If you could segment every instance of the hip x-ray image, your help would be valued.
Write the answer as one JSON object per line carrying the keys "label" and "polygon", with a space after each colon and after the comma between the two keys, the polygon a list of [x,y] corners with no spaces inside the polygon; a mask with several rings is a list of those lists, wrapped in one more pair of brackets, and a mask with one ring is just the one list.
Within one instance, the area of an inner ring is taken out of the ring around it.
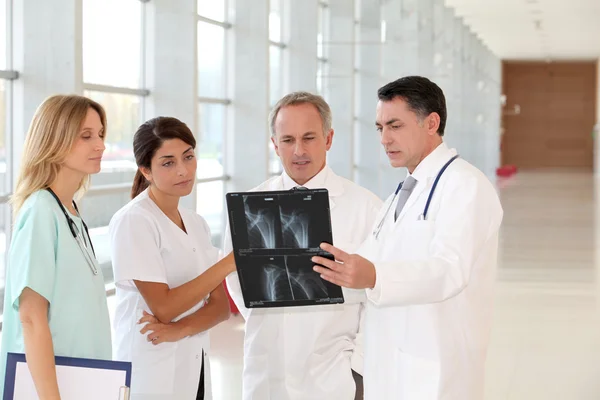
{"label": "hip x-ray image", "polygon": [[311,256],[288,256],[270,257],[256,256],[247,258],[239,271],[240,280],[247,289],[247,293],[244,294],[252,305],[276,302],[312,301],[329,297],[329,290],[327,286],[331,284],[321,279],[318,273],[312,270],[313,264],[310,260]]}
{"label": "hip x-ray image", "polygon": [[327,297],[328,293],[327,282],[320,278],[319,274],[312,269],[314,263],[311,262],[311,256],[286,256],[286,265],[293,297],[295,299],[312,300]]}
{"label": "hip x-ray image", "polygon": [[273,198],[266,199],[254,196],[247,196],[243,198],[248,239],[249,248],[256,248],[273,249],[281,247],[280,222],[280,213],[278,205]]}
{"label": "hip x-ray image", "polygon": [[244,282],[247,287],[251,289],[253,301],[273,302],[289,300],[293,299],[292,289],[286,268],[285,257],[249,257],[243,268],[240,269],[240,282]]}
{"label": "hip x-ray image", "polygon": [[319,274],[313,271],[314,263],[310,260],[315,254],[334,259],[331,255],[321,250],[319,246],[323,242],[332,243],[331,224],[328,193],[326,189],[313,190],[235,193],[228,193],[227,198],[228,212],[237,269],[246,306],[250,308],[325,304],[340,303],[344,301],[341,288],[321,279]]}
{"label": "hip x-ray image", "polygon": [[297,196],[287,195],[269,196],[243,195],[243,200],[248,247],[254,249],[274,249],[278,248],[299,249],[318,248],[323,237],[327,237],[330,231],[322,219],[324,213],[329,211],[327,207],[310,193]]}

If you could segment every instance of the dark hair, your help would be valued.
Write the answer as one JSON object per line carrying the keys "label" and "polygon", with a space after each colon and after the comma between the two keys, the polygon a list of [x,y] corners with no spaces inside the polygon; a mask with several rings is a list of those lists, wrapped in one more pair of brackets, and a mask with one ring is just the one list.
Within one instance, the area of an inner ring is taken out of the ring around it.
{"label": "dark hair", "polygon": [[196,141],[191,131],[187,125],[176,118],[170,117],[157,117],[147,121],[140,126],[134,135],[133,144],[133,151],[138,169],[135,176],[131,192],[131,198],[133,199],[148,187],[149,183],[139,169],[142,167],[150,169],[152,159],[165,140],[173,139],[179,139],[194,148],[196,147]]}
{"label": "dark hair", "polygon": [[420,118],[424,118],[435,111],[440,117],[440,124],[438,130],[438,135],[443,136],[446,124],[447,114],[446,103],[444,94],[440,87],[425,77],[417,76],[407,76],[387,84],[378,90],[378,97],[380,101],[391,101],[398,97],[402,98],[407,103],[409,108]]}

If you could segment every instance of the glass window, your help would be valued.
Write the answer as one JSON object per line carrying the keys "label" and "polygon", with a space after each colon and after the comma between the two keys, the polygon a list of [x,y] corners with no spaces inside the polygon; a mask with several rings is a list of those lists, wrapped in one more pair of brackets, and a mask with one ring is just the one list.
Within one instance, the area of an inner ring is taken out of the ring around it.
{"label": "glass window", "polygon": [[274,146],[271,141],[270,139],[269,142],[269,174],[273,175],[277,175],[281,173],[283,170],[280,159],[275,151]]}
{"label": "glass window", "polygon": [[141,75],[142,21],[142,12],[143,2],[136,0],[83,0],[83,72],[84,82],[92,84],[100,84],[121,87],[142,88]]}
{"label": "glass window", "polygon": [[283,65],[283,49],[275,45],[271,45],[269,49],[270,87],[270,105],[273,106],[283,95],[283,73],[282,69]]}
{"label": "glass window", "polygon": [[0,206],[0,294],[3,294],[0,297],[0,314],[2,309],[1,307],[4,296],[3,296],[5,284],[5,273],[6,257],[8,241],[9,232],[11,223],[10,222],[10,206],[3,202]]}
{"label": "glass window", "polygon": [[10,193],[11,189],[7,184],[8,180],[7,173],[9,172],[8,165],[7,142],[7,136],[6,132],[7,122],[6,116],[8,108],[7,105],[7,87],[10,83],[4,80],[0,79],[0,195],[5,195]]}
{"label": "glass window", "polygon": [[200,16],[221,22],[226,22],[226,0],[197,0],[197,9]]}
{"label": "glass window", "polygon": [[7,42],[7,14],[6,16],[7,5],[6,0],[0,0],[0,69],[7,69],[7,50],[6,46]]}
{"label": "glass window", "polygon": [[269,28],[269,40],[276,42],[282,42],[282,16],[283,14],[282,9],[283,7],[282,0],[270,0]]}
{"label": "glass window", "polygon": [[201,97],[226,98],[225,77],[225,29],[220,26],[200,21],[198,24],[198,74],[199,94]]}
{"label": "glass window", "polygon": [[323,50],[324,33],[323,29],[324,23],[324,7],[321,5],[319,5],[317,18],[318,20],[317,25],[318,23],[317,44],[317,57],[322,58],[324,57]]}
{"label": "glass window", "polygon": [[197,177],[202,178],[216,177],[224,175],[224,167],[223,150],[224,146],[223,139],[225,137],[227,105],[201,103],[199,106],[199,121],[200,130],[196,133],[197,141],[197,147],[196,152],[198,160]]}
{"label": "glass window", "polygon": [[137,169],[133,153],[133,135],[141,123],[141,116],[142,98],[138,96],[121,94],[90,91],[86,91],[85,95],[98,102],[105,108],[107,114],[106,147],[103,158],[101,172],[92,177],[93,184],[98,185],[131,182],[134,174]]}
{"label": "glass window", "polygon": [[318,23],[317,46],[317,56],[321,58],[328,58],[328,45],[327,41],[329,40],[329,20],[330,16],[329,11],[329,7],[323,4],[319,4],[318,11]]}
{"label": "glass window", "polygon": [[[100,228],[107,227],[112,216],[130,200],[130,191],[128,190],[123,192],[117,193],[101,194],[87,193],[78,203],[81,214],[89,228],[98,230]],[[128,180],[129,184],[133,182],[133,173]],[[102,173],[93,175],[93,179]],[[95,241],[93,246],[96,246]]]}
{"label": "glass window", "polygon": [[329,67],[328,62],[319,60],[317,66],[317,91],[321,96],[326,96],[326,87],[325,82]]}
{"label": "glass window", "polygon": [[197,211],[207,222],[210,228],[214,245],[220,249],[222,245],[222,241],[224,217],[223,211],[225,202],[224,191],[224,181],[213,181],[215,182],[210,182],[198,184],[196,188],[197,196]]}

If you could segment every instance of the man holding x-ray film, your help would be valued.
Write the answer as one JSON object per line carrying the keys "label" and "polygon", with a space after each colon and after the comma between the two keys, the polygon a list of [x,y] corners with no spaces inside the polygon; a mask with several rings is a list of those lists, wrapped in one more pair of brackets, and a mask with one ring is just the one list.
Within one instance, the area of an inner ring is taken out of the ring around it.
{"label": "man holding x-ray film", "polygon": [[[243,390],[243,400],[362,400],[362,374],[363,366],[362,333],[361,329],[365,298],[364,291],[344,290],[344,304],[271,308],[245,308],[238,273],[233,273],[227,277],[228,290],[245,320]],[[283,173],[266,181],[252,191],[274,191],[289,190],[300,186],[309,189],[324,188],[328,190],[332,226],[333,242],[347,251],[355,251],[363,240],[370,235],[370,229],[381,206],[381,200],[369,191],[344,178],[337,176],[326,162],[327,151],[332,147],[334,134],[330,107],[321,96],[305,92],[294,92],[283,97],[274,107],[269,118],[272,142],[284,168]],[[226,253],[232,248],[231,237],[228,229],[224,246]],[[307,257],[309,272],[311,264]]]}
{"label": "man holding x-ray film", "polygon": [[392,167],[407,167],[408,175],[383,206],[370,235],[354,255],[327,244],[320,246],[335,256],[337,262],[319,257],[313,258],[313,262],[324,265],[313,267],[324,279],[347,288],[366,289],[368,299],[365,326],[365,368],[364,372],[365,400],[479,400],[483,398],[485,358],[490,332],[494,277],[497,261],[498,233],[503,213],[496,191],[485,175],[446,146],[443,137],[446,120],[446,106],[443,92],[436,84],[423,77],[405,77],[384,86],[378,92],[376,126]]}

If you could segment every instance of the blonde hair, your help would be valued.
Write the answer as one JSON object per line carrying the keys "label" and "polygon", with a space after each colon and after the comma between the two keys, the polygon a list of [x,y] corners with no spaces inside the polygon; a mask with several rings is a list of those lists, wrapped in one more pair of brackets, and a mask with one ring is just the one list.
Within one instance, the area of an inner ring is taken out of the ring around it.
{"label": "blonde hair", "polygon": [[275,129],[275,122],[278,114],[281,109],[287,106],[306,104],[311,104],[316,108],[321,118],[324,135],[327,135],[331,129],[332,123],[332,115],[330,107],[323,97],[309,92],[301,91],[293,92],[285,96],[276,103],[269,115],[269,123],[271,136],[275,137],[276,134]]}
{"label": "blonde hair", "polygon": [[[21,163],[15,191],[10,201],[13,207],[13,212],[16,216],[24,203],[30,195],[39,190],[49,187],[56,179],[63,162],[70,152],[78,136],[90,108],[94,110],[99,114],[102,125],[106,131],[106,114],[102,106],[89,98],[77,95],[55,95],[46,99],[37,109],[31,123],[25,140]],[[89,176],[85,176],[77,191],[84,191],[89,181]]]}

